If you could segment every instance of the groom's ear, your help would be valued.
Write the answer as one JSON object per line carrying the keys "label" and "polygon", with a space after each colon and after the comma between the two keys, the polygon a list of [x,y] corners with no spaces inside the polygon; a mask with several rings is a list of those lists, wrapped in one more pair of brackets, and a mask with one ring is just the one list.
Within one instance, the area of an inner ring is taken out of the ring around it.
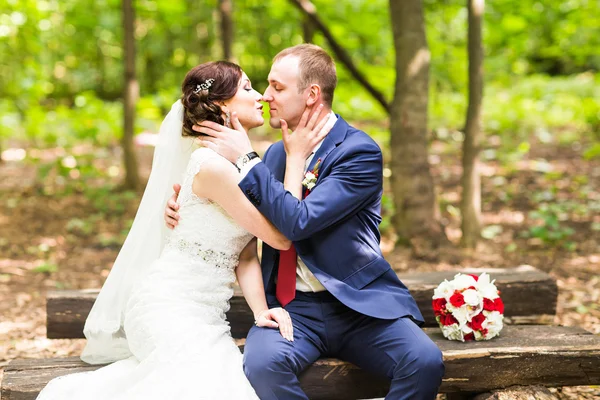
{"label": "groom's ear", "polygon": [[309,95],[306,102],[307,107],[310,107],[320,102],[321,102],[321,89],[319,85],[317,84],[311,84],[310,88],[309,89]]}

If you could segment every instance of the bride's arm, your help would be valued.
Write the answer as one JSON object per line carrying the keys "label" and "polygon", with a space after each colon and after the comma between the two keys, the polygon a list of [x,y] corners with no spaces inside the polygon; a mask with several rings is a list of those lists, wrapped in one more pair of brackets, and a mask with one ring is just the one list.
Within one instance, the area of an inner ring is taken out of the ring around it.
{"label": "bride's arm", "polygon": [[223,157],[213,157],[210,162],[206,162],[195,176],[193,184],[193,192],[200,197],[207,198],[219,204],[234,220],[248,231],[276,250],[286,250],[290,248],[291,242],[269,222],[247,198],[238,187],[240,176],[236,168]]}
{"label": "bride's arm", "polygon": [[289,340],[293,340],[293,327],[288,313],[280,307],[269,310],[266,300],[260,264],[258,259],[257,250],[257,241],[254,237],[244,249],[240,255],[239,262],[236,272],[238,283],[247,302],[253,313],[257,325],[262,327],[279,328],[283,337]]}
{"label": "bride's arm", "polygon": [[300,200],[302,200],[302,182],[304,178],[304,172],[305,160],[302,156],[298,156],[288,155],[286,161],[286,168],[284,180],[284,188],[288,191],[295,197]]}

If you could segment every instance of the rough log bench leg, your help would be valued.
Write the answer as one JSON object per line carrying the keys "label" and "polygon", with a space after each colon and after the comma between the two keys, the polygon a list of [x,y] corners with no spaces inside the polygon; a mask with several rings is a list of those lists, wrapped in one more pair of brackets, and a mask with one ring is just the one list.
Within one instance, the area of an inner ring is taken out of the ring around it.
{"label": "rough log bench leg", "polygon": [[[505,322],[515,324],[552,324],[555,315],[558,290],[556,282],[551,276],[530,266],[522,266],[517,268],[501,269],[480,269],[464,270],[460,272],[475,273],[488,272],[495,280],[505,304]],[[52,291],[47,294],[47,337],[52,339],[65,338],[82,338],[85,320],[96,298],[98,290],[88,290]],[[437,326],[431,305],[431,300],[434,288],[445,279],[451,279],[458,271],[446,271],[444,272],[427,272],[404,274],[399,274],[400,279],[409,287],[426,321],[426,326]],[[231,308],[227,315],[231,325],[233,338],[244,338],[252,325],[254,316],[239,290],[231,300]]]}
{"label": "rough log bench leg", "polygon": [[[435,328],[425,328],[427,333],[443,351],[447,371],[441,388],[441,393],[453,393],[474,394],[517,385],[563,386],[600,385],[600,338],[580,328],[532,325],[534,326],[506,326],[498,338],[485,342],[452,342],[443,338],[439,330]],[[374,378],[352,365],[335,359],[321,359],[303,373],[301,377],[301,384],[312,400],[342,400],[384,397],[389,385],[385,380]],[[14,360],[6,367],[2,384],[1,400],[26,400],[33,399],[50,378],[68,373],[96,368],[85,364],[77,358],[63,359]]]}

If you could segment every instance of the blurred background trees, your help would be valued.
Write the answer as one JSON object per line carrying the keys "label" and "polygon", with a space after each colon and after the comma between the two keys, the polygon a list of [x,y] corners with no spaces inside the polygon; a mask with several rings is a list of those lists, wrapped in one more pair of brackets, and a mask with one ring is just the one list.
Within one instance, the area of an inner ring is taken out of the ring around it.
{"label": "blurred background trees", "polygon": [[[391,231],[404,243],[426,242],[429,249],[444,241],[443,219],[468,217],[463,244],[472,248],[479,237],[481,222],[477,221],[478,194],[464,188],[479,188],[479,180],[467,166],[494,161],[513,171],[536,143],[554,143],[575,146],[582,159],[591,160],[600,157],[600,49],[599,2],[591,0],[571,0],[555,3],[530,0],[488,2],[479,20],[469,10],[470,5],[484,1],[446,0],[350,0],[341,2],[329,0],[208,0],[132,1],[131,14],[124,13],[126,0],[0,0],[0,150],[25,148],[24,158],[39,165],[40,190],[57,185],[65,190],[88,178],[135,188],[139,182],[132,144],[134,134],[157,131],[161,120],[179,94],[182,79],[190,68],[205,61],[226,58],[240,63],[259,91],[264,90],[272,57],[282,48],[308,41],[324,46],[337,59],[339,82],[333,109],[367,132],[383,147],[386,165],[386,193],[383,200],[383,233]],[[447,145],[447,151],[460,155],[465,144],[463,204],[460,208],[448,203],[434,187],[430,166],[439,160],[429,152],[431,143]],[[554,219],[560,212],[539,206],[539,216],[547,230],[531,234],[557,236]],[[111,169],[101,168],[96,163],[108,149],[123,155],[124,163]],[[33,149],[65,148],[57,160],[44,163]],[[253,135],[264,140],[276,140],[279,134],[264,126]],[[75,149],[84,143],[94,147],[97,152],[80,154]],[[483,237],[495,234],[484,227]],[[477,75],[483,62],[485,74]]]}

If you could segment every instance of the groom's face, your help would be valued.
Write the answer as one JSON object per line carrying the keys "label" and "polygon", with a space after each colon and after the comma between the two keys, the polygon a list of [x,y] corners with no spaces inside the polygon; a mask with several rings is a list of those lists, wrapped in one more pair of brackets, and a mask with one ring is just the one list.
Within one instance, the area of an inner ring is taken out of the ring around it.
{"label": "groom's face", "polygon": [[274,63],[269,74],[268,79],[269,84],[263,96],[263,100],[268,102],[270,107],[270,127],[278,129],[282,126],[279,120],[283,119],[287,122],[290,129],[295,130],[306,107],[309,92],[309,88],[299,91],[298,87],[299,65],[299,59],[295,56],[291,55],[282,58]]}

